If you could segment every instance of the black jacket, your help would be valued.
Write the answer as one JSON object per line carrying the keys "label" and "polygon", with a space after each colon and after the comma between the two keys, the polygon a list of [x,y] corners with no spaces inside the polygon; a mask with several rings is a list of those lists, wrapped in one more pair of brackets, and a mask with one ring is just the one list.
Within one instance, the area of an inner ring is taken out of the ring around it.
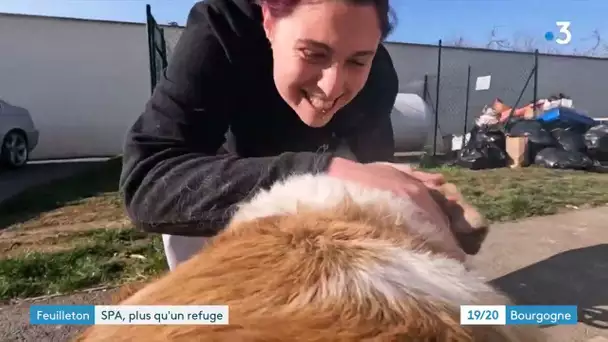
{"label": "black jacket", "polygon": [[354,100],[338,112],[327,126],[313,129],[305,125],[279,95],[273,82],[271,50],[261,25],[261,9],[250,0],[208,0],[196,4],[189,14],[186,26],[174,51],[168,67],[141,115],[127,133],[120,184],[129,216],[138,227],[150,232],[190,236],[212,236],[219,231],[231,216],[236,204],[261,188],[267,188],[275,181],[293,173],[324,172],[340,144],[345,145],[359,162],[387,161],[393,158],[394,144],[390,115],[398,89],[397,76],[388,52],[381,45],[373,62],[367,84]]}

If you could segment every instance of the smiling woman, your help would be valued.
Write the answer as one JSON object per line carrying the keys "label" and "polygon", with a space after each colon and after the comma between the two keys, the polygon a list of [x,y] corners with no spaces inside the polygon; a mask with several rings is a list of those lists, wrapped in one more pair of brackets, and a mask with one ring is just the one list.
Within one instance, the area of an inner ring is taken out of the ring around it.
{"label": "smiling woman", "polygon": [[[398,79],[389,54],[381,43],[392,29],[388,0],[208,0],[197,3],[190,12],[185,30],[173,52],[172,59],[147,106],[128,134],[124,152],[124,165],[120,183],[130,217],[141,229],[164,234],[165,250],[171,269],[204,246],[205,238],[216,235],[225,225],[240,202],[259,190],[295,173],[324,173],[371,187],[409,195],[423,206],[433,203],[428,190],[420,179],[421,173],[411,174],[411,169],[391,164],[394,152],[394,141],[390,117],[398,89]],[[427,211],[436,213],[437,208],[427,207]],[[426,176],[424,180],[440,178]]]}
{"label": "smiling woman", "polygon": [[264,30],[273,50],[274,68],[274,78],[278,91],[285,100],[307,125],[314,127],[324,126],[338,110],[351,101],[363,87],[367,79],[379,41],[389,33],[391,26],[387,19],[388,1],[322,1],[310,2],[305,5],[298,5],[302,1],[286,0],[261,0]]}

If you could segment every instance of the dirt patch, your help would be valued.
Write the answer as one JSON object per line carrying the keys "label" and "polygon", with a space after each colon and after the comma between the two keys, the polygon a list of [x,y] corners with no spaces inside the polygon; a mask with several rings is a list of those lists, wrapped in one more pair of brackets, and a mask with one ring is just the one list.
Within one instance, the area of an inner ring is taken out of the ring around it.
{"label": "dirt patch", "polygon": [[131,223],[128,219],[123,217],[122,219],[107,221],[96,221],[84,223],[67,224],[56,226],[37,225],[32,227],[25,224],[21,229],[15,228],[0,234],[0,259],[5,258],[15,257],[22,254],[34,252],[41,252],[46,253],[70,250],[75,246],[84,244],[90,242],[92,231],[102,229],[114,229],[130,227]]}
{"label": "dirt patch", "polygon": [[13,197],[0,202],[0,231],[18,228],[31,228],[98,221],[121,219],[124,215],[124,208],[118,192],[119,179],[121,168],[121,160],[116,158],[92,167],[71,177],[63,179],[51,183],[33,187]]}
{"label": "dirt patch", "polygon": [[[117,193],[105,193],[100,195],[69,202],[64,206],[50,210],[41,212],[36,215],[28,216],[24,215],[22,220],[18,220],[6,226],[4,230],[9,232],[21,229],[24,230],[63,226],[70,226],[87,223],[106,222],[120,222],[127,220],[121,200]],[[87,224],[82,226],[86,228]]]}
{"label": "dirt patch", "polygon": [[72,225],[80,223],[122,221],[126,219],[121,200],[117,193],[108,193],[93,197],[84,199],[70,203],[63,207],[40,213],[38,216],[22,222],[17,222],[7,227],[7,230],[18,228],[26,229],[44,227],[51,227],[63,225]]}

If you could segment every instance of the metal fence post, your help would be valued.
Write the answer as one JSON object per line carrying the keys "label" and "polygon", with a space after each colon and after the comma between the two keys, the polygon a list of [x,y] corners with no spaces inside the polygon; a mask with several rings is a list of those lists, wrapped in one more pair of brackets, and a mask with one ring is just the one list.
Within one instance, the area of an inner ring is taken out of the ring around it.
{"label": "metal fence post", "polygon": [[438,112],[439,114],[439,98],[441,74],[441,66],[442,44],[441,38],[438,43],[438,51],[437,74],[436,93],[435,116],[434,130],[433,139],[433,146],[432,155],[436,157],[437,147],[438,122],[439,117]]}
{"label": "metal fence post", "polygon": [[538,61],[539,51],[537,48],[534,53],[534,70],[533,99],[533,107],[535,110],[536,103],[538,99],[538,68]]}
{"label": "metal fence post", "polygon": [[428,84],[428,74],[425,74],[424,76],[423,93],[423,99],[426,103],[427,102]]}
{"label": "metal fence post", "polygon": [[154,25],[153,18],[151,12],[151,6],[148,4],[146,4],[146,24],[148,39],[149,61],[150,76],[151,88],[151,92],[153,93],[156,83],[156,65],[154,55],[154,43],[153,39],[154,35]]}
{"label": "metal fence post", "polygon": [[165,71],[168,65],[167,47],[164,29],[160,27],[151,12],[151,7],[148,3],[146,6],[146,22],[148,37],[148,41],[150,65],[151,90],[153,93],[157,84],[161,78],[161,72]]}
{"label": "metal fence post", "polygon": [[467,127],[468,119],[469,101],[470,97],[470,87],[471,69],[471,65],[468,66],[467,76],[465,104],[464,120],[464,124],[462,142],[462,147],[464,147],[466,140]]}

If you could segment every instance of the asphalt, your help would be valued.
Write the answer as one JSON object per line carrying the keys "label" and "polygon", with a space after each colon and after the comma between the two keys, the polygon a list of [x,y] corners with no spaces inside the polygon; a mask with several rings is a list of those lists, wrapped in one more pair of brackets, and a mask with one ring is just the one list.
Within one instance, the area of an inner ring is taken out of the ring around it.
{"label": "asphalt", "polygon": [[18,194],[23,191],[31,187],[51,182],[59,179],[68,177],[77,173],[85,170],[90,167],[102,162],[102,160],[94,159],[92,160],[64,161],[42,162],[33,162],[28,164],[21,168],[13,170],[7,169],[0,169],[0,202]]}
{"label": "asphalt", "polygon": [[[579,306],[579,323],[574,326],[551,326],[544,329],[550,337],[550,342],[601,342],[608,338],[608,226],[608,207],[576,211],[569,213],[495,225],[480,253],[473,260],[473,265],[495,285],[510,295],[520,304],[573,304]],[[32,302],[24,302],[19,304],[0,306],[0,341],[67,341],[83,328],[72,326],[57,326],[29,325],[28,309]],[[33,302],[37,304],[106,304],[112,291],[107,291],[52,298]]]}
{"label": "asphalt", "polygon": [[558,215],[534,218],[517,222],[496,225],[479,255],[475,257],[473,264],[496,286],[510,295],[518,304],[541,305],[577,305],[579,309],[579,323],[575,326],[560,325],[548,327],[544,329],[551,337],[550,341],[558,342],[587,341],[591,338],[608,337],[608,206],[599,208],[576,211]]}

